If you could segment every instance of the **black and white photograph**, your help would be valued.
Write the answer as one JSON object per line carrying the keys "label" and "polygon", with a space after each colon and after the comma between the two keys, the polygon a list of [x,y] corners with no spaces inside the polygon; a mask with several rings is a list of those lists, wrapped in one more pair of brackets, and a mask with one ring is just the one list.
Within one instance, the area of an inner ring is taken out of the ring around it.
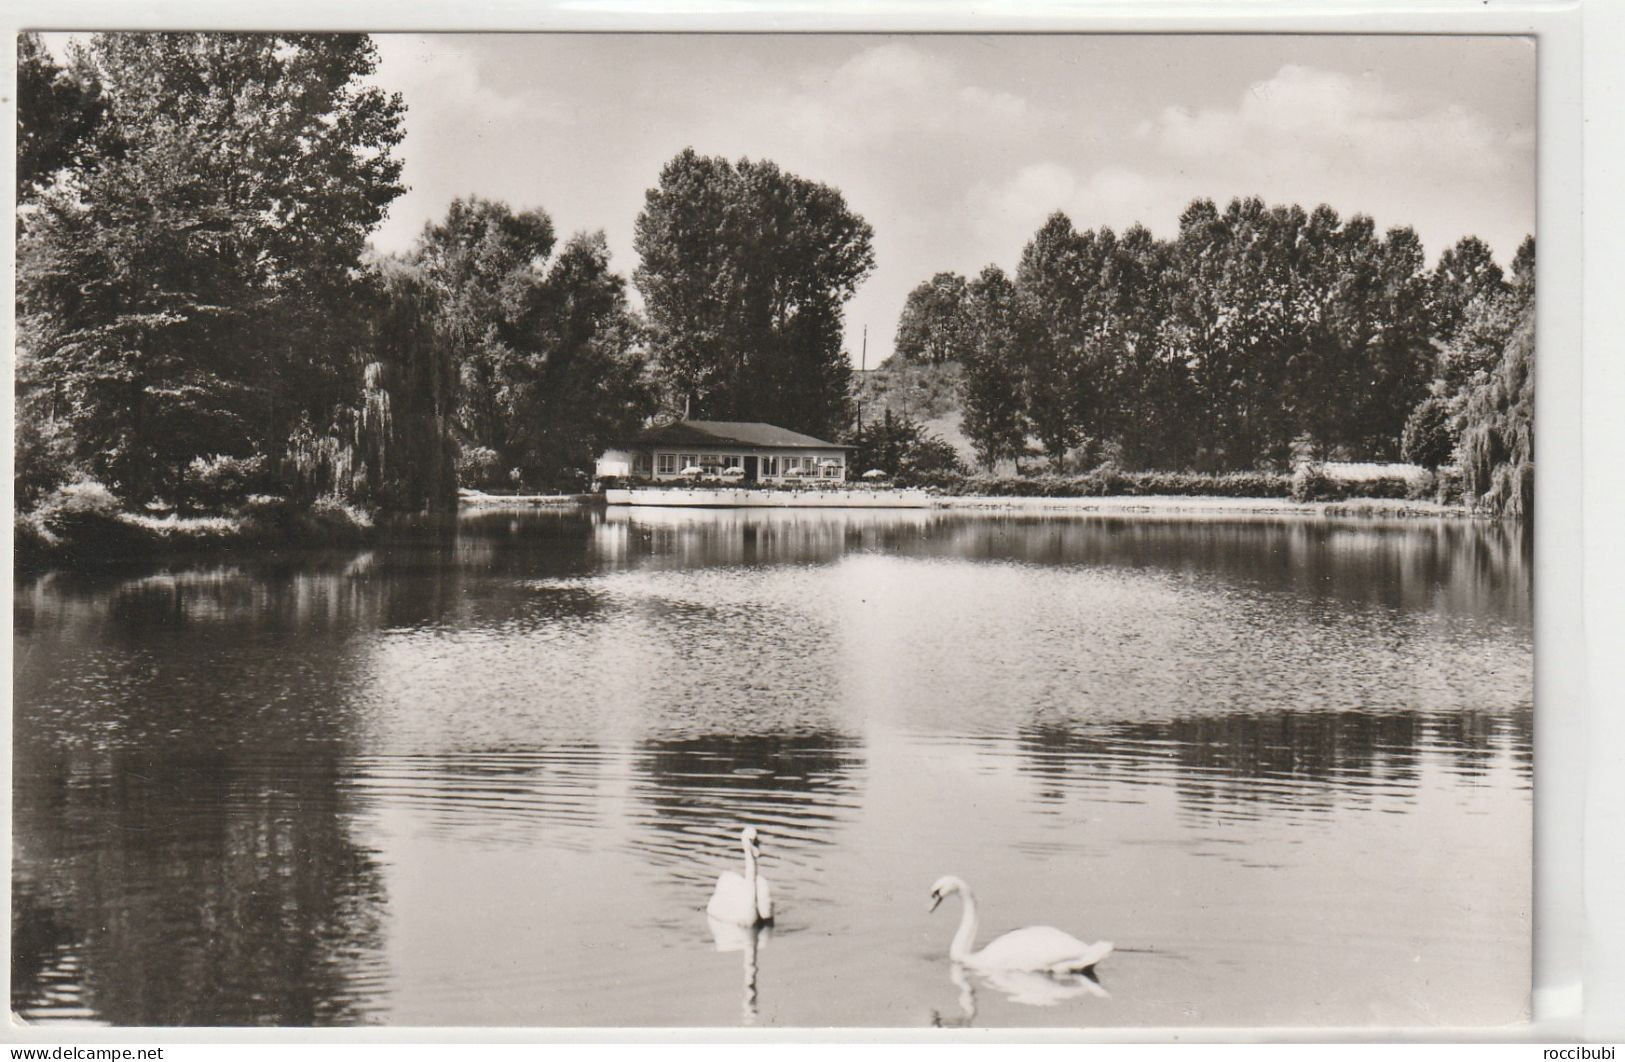
{"label": "black and white photograph", "polygon": [[1533,984],[1537,37],[1509,34],[54,31],[16,34],[10,1002],[13,1028],[808,1029],[1503,1029],[1531,1021]]}

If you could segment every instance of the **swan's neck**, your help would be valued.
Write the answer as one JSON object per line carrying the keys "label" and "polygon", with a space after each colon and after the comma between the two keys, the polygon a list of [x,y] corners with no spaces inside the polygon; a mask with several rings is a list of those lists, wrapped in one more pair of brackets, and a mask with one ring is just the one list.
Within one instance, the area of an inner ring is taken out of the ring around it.
{"label": "swan's neck", "polygon": [[950,946],[950,958],[957,962],[965,961],[971,954],[978,927],[978,921],[975,900],[969,889],[961,888],[962,906],[961,922]]}

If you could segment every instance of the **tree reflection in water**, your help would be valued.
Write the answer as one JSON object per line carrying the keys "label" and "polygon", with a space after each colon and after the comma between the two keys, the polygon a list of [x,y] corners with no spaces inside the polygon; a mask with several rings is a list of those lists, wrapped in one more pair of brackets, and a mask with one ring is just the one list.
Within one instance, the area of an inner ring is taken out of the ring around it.
{"label": "tree reflection in water", "polygon": [[1201,813],[1245,818],[1280,810],[1295,812],[1327,811],[1340,803],[1368,805],[1377,797],[1411,801],[1417,797],[1422,757],[1435,757],[1451,773],[1461,776],[1481,775],[1497,757],[1509,757],[1528,778],[1533,713],[1525,711],[1419,713],[1343,711],[1248,713],[1179,717],[1163,721],[1093,725],[1041,722],[1021,730],[1022,768],[1040,781],[1039,800],[1059,803],[1070,791],[1100,788],[1111,782],[1173,782],[1186,807]]}
{"label": "tree reflection in water", "polygon": [[[79,1003],[102,1020],[121,1025],[315,1025],[365,1021],[366,980],[375,974],[381,945],[384,899],[379,868],[351,839],[349,805],[334,756],[305,756],[280,763],[242,763],[229,756],[164,758],[121,753],[105,758],[77,758],[57,780],[40,788],[18,777],[15,842],[19,864],[32,868],[31,900],[25,921],[54,922],[57,941],[68,940],[83,977]],[[22,965],[13,981],[13,1007],[26,1018],[53,1016],[48,955],[35,948],[37,969]]]}
{"label": "tree reflection in water", "polygon": [[[1465,870],[1513,882],[1500,907],[1450,921],[1477,882],[1419,903],[1403,934],[1425,938],[1437,925],[1483,946],[1455,967],[1421,967],[1386,1003],[1397,1016],[1432,983],[1469,1000],[1485,956],[1519,946],[1519,857],[1449,847],[1521,828],[1530,774],[1528,539],[1515,528],[1475,523],[1132,519],[908,513],[618,514],[589,510],[480,514],[390,532],[365,551],[255,557],[22,579],[15,589],[13,1007],[29,1019],[75,1017],[129,1024],[307,1024],[566,1013],[607,1023],[628,1014],[666,1025],[685,1020],[663,967],[630,971],[606,948],[566,974],[534,956],[604,937],[701,956],[711,948],[702,907],[718,870],[734,865],[739,826],[756,824],[783,909],[763,1005],[760,955],[741,947],[746,1018],[895,1024],[919,1017],[942,991],[934,959],[913,954],[883,892],[914,873],[913,848],[977,850],[1015,876],[1029,857],[1092,873],[1096,845],[1161,830],[1156,846],[1095,882],[1141,941],[1190,935],[1190,904],[1168,891],[1146,900],[1142,865],[1191,876],[1270,930],[1367,865],[1382,888],[1414,888],[1429,865],[1392,839],[1429,836]],[[463,862],[485,868],[487,897],[546,868],[576,922],[528,937],[502,911],[438,920],[426,879],[455,894]],[[1277,993],[1311,992],[1327,956],[1240,930],[1247,960],[1280,972]],[[1071,1024],[1098,1011],[1117,1023],[1170,1016],[1126,962],[1109,1003],[1081,1000]],[[983,1022],[1047,1020],[1019,1004],[1090,986],[965,983],[982,994]],[[915,805],[958,792],[981,794],[1010,814],[929,820]],[[725,1021],[739,998],[732,962],[713,955],[714,989]],[[481,980],[482,944],[501,938],[510,962]],[[1378,955],[1412,945],[1373,937],[1355,912],[1353,932]],[[855,968],[843,940],[883,941]],[[443,971],[456,969],[468,996],[447,991]],[[1325,912],[1303,908],[1300,925],[1323,927]],[[798,998],[774,985],[821,984]]]}
{"label": "tree reflection in water", "polygon": [[724,734],[641,742],[633,759],[634,795],[642,810],[635,812],[634,846],[681,881],[709,886],[718,869],[733,865],[739,828],[749,823],[761,832],[765,869],[778,860],[813,864],[817,847],[830,843],[832,832],[861,808],[861,749],[854,741],[829,731],[749,735]]}
{"label": "tree reflection in water", "polygon": [[[50,577],[17,589],[17,614],[49,629],[52,666],[19,668],[14,762],[14,884],[24,899],[14,917],[14,937],[29,944],[14,951],[12,1007],[26,1019],[86,1014],[119,1025],[309,1025],[365,1022],[382,945],[384,897],[380,867],[354,839],[355,796],[346,782],[356,726],[356,658],[332,632],[380,621],[381,595],[337,564],[265,574],[218,566],[113,578]],[[64,963],[75,976],[71,995],[57,988]]]}

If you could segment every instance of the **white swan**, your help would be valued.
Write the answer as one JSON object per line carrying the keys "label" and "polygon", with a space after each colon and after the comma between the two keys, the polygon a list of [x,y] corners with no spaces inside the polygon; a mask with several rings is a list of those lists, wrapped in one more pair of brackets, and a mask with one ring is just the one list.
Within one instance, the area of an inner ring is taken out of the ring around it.
{"label": "white swan", "polygon": [[972,950],[978,924],[975,901],[970,889],[961,879],[950,875],[941,878],[932,886],[930,911],[934,911],[946,896],[959,892],[963,901],[962,920],[950,946],[950,959],[979,971],[1040,971],[1057,974],[1080,972],[1090,968],[1110,954],[1113,944],[1106,942],[1088,944],[1058,929],[1046,926],[1022,928],[1002,935],[980,950]]}
{"label": "white swan", "polygon": [[757,830],[748,825],[742,832],[741,837],[745,860],[745,872],[743,876],[733,871],[725,871],[720,875],[707,908],[707,916],[723,923],[748,926],[773,921],[773,911],[770,887],[766,879],[758,873],[757,861],[760,855]]}

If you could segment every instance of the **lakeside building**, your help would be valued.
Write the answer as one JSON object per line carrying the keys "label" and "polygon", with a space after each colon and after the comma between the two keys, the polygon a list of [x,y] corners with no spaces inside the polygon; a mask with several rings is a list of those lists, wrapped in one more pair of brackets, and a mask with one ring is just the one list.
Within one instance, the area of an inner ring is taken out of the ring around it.
{"label": "lakeside building", "polygon": [[738,480],[747,484],[834,483],[846,480],[848,447],[765,423],[694,420],[684,420],[646,429],[606,450],[595,464],[598,479],[633,477],[655,480],[688,480],[697,475]]}

